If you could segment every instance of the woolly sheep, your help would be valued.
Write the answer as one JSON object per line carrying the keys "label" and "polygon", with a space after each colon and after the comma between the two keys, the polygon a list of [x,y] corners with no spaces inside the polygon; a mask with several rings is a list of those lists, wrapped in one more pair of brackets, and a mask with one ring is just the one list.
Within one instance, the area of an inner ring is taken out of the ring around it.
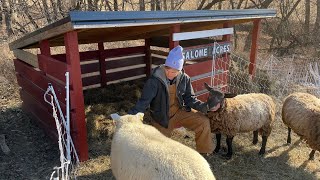
{"label": "woolly sheep", "polygon": [[261,155],[265,153],[267,139],[271,132],[272,127],[275,117],[275,104],[271,97],[267,95],[259,93],[255,93],[239,95],[225,94],[219,91],[212,88],[205,83],[205,86],[209,92],[209,96],[207,102],[209,107],[213,107],[217,110],[209,111],[207,115],[210,120],[211,130],[214,133],[216,133],[216,139],[217,141],[215,150],[216,154],[220,149],[221,137],[221,133],[227,136],[226,142],[228,147],[228,153],[224,156],[228,159],[231,159],[233,154],[232,145],[233,137],[238,133],[248,132],[253,131],[253,144],[257,144],[258,140],[258,133],[262,134],[262,145],[259,154]]}
{"label": "woolly sheep", "polygon": [[139,113],[136,115],[129,115],[114,117],[116,125],[115,133],[113,137],[111,149],[111,168],[113,173],[117,180],[128,180],[132,179],[139,180],[160,180],[164,179],[168,180],[172,179],[177,180],[199,179],[204,180],[214,180],[215,178],[207,161],[196,151],[188,147],[165,136],[154,127],[142,123],[143,113]]}
{"label": "woolly sheep", "polygon": [[306,93],[294,93],[285,98],[282,109],[282,119],[284,123],[288,126],[288,134],[287,143],[290,144],[291,142],[291,129],[301,137],[309,145],[312,150],[309,155],[309,160],[314,159],[314,155],[316,150],[320,151],[320,99],[310,94]]}

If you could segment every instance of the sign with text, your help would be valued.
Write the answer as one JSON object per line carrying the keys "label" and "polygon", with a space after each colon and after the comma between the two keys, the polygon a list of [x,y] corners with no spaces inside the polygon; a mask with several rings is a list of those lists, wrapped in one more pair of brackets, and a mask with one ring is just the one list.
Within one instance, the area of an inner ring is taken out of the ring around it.
{"label": "sign with text", "polygon": [[231,52],[231,42],[223,42],[219,43],[215,43],[215,46],[214,43],[201,46],[196,46],[184,48],[183,55],[186,61],[187,60],[191,60],[200,59],[204,58],[211,57],[215,54],[216,55],[220,55],[222,54]]}

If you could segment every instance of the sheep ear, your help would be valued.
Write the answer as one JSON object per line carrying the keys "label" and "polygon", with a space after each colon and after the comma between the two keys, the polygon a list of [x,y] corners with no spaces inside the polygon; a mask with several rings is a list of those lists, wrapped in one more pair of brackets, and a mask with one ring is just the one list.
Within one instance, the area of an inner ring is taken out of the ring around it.
{"label": "sheep ear", "polygon": [[237,96],[237,94],[225,93],[224,98],[232,98]]}
{"label": "sheep ear", "polygon": [[122,117],[116,113],[114,113],[110,115],[113,120],[117,121]]}
{"label": "sheep ear", "polygon": [[143,121],[144,113],[139,112],[139,113],[136,114],[136,115],[139,119],[139,120]]}
{"label": "sheep ear", "polygon": [[214,88],[211,87],[205,82],[204,84],[205,88],[209,91],[212,91],[210,90]]}

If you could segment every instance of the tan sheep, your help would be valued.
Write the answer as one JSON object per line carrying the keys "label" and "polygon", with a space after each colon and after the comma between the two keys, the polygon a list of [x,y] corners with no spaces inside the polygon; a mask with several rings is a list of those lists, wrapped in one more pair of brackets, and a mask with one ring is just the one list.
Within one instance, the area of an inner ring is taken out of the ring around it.
{"label": "tan sheep", "polygon": [[209,117],[211,124],[211,129],[213,133],[216,133],[217,144],[214,151],[217,152],[220,150],[221,137],[221,133],[227,136],[226,143],[227,141],[228,151],[226,155],[227,160],[231,158],[233,153],[232,146],[233,137],[238,133],[248,132],[253,131],[253,144],[256,144],[258,141],[258,133],[262,134],[262,145],[259,154],[261,155],[265,153],[267,139],[271,132],[272,127],[275,117],[275,104],[271,97],[265,94],[257,93],[238,95],[225,94],[217,90],[215,90],[206,84],[204,86],[208,89],[209,93],[208,101],[207,101],[209,109],[216,109],[213,113],[213,111],[208,112],[207,116]]}
{"label": "tan sheep", "polygon": [[206,180],[211,180],[215,179],[208,163],[199,153],[192,149],[161,134],[156,128],[142,123],[143,113],[139,113],[136,115],[127,115],[112,118],[116,119],[116,129],[113,137],[111,149],[111,168],[113,173],[117,180],[164,180],[192,180],[197,179]]}
{"label": "tan sheep", "polygon": [[314,159],[314,155],[316,150],[320,151],[320,99],[310,94],[306,93],[294,93],[285,98],[283,105],[282,110],[282,119],[284,123],[288,126],[288,134],[287,143],[291,143],[291,129],[301,137],[309,145],[312,150],[309,155],[309,160]]}

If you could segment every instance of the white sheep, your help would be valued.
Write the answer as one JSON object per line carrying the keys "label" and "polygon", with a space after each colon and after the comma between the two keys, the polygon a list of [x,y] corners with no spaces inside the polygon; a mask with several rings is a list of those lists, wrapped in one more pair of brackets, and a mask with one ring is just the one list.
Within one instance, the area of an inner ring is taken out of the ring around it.
{"label": "white sheep", "polygon": [[221,133],[227,136],[226,143],[227,141],[228,151],[226,155],[227,160],[231,158],[233,153],[232,146],[233,137],[238,133],[248,132],[253,131],[253,144],[256,144],[258,141],[258,133],[262,134],[262,145],[259,154],[261,155],[265,153],[267,139],[271,132],[272,127],[275,117],[275,104],[271,97],[265,94],[257,93],[253,93],[234,96],[236,95],[226,94],[212,88],[206,84],[205,85],[209,92],[209,96],[207,101],[209,109],[215,109],[215,111],[209,111],[207,115],[210,120],[211,130],[214,133],[216,133],[217,144],[214,151],[218,153],[220,149],[221,137]]}
{"label": "white sheep", "polygon": [[192,179],[211,180],[215,179],[208,163],[198,152],[188,147],[165,136],[154,127],[142,123],[143,113],[139,113],[136,115],[128,115],[113,117],[115,119],[116,127],[112,142],[111,151],[111,168],[113,173],[117,180],[164,180],[162,179],[171,180],[185,180]]}
{"label": "white sheep", "polygon": [[283,104],[282,111],[282,119],[284,123],[288,126],[288,134],[287,143],[290,144],[291,142],[291,129],[301,137],[309,145],[312,150],[309,155],[309,160],[314,159],[314,155],[316,150],[320,151],[320,99],[310,94],[306,93],[294,93],[287,96]]}

